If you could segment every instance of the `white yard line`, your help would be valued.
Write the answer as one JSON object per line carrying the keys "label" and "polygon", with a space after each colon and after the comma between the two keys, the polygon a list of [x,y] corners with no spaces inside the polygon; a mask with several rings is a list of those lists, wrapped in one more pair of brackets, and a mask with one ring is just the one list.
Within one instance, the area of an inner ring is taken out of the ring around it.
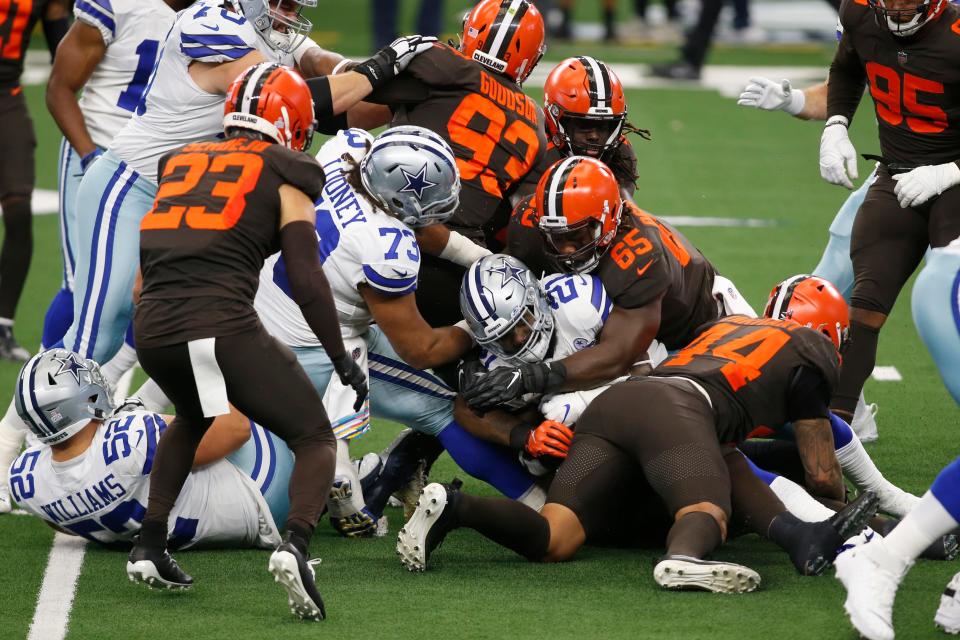
{"label": "white yard line", "polygon": [[54,539],[37,602],[35,613],[26,640],[61,640],[65,637],[76,588],[76,583],[81,571],[87,541],[83,538],[57,533]]}
{"label": "white yard line", "polygon": [[872,375],[873,379],[877,381],[894,381],[899,382],[903,380],[902,376],[895,366],[875,366]]}

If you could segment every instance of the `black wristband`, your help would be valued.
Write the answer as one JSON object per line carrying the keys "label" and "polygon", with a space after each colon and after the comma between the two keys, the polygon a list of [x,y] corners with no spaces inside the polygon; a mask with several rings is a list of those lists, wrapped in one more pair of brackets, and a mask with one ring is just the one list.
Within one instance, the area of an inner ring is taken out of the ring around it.
{"label": "black wristband", "polygon": [[566,381],[567,375],[567,371],[564,363],[560,360],[547,363],[548,371],[547,379],[543,388],[543,393],[551,393],[560,390]]}
{"label": "black wristband", "polygon": [[509,447],[514,450],[521,451],[525,450],[526,443],[532,430],[532,426],[525,424],[519,424],[511,429],[509,436]]}
{"label": "black wristband", "polygon": [[314,106],[314,117],[319,122],[323,122],[333,117],[333,101],[328,77],[324,76],[305,79],[308,87],[309,87]]}

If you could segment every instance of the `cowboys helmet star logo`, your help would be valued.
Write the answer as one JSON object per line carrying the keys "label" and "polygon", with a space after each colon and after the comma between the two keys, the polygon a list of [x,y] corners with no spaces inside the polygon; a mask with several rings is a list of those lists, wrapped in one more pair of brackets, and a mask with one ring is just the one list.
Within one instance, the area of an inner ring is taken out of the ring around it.
{"label": "cowboys helmet star logo", "polygon": [[428,188],[433,186],[437,186],[437,183],[433,183],[426,179],[426,172],[427,166],[425,163],[416,174],[411,174],[401,167],[401,171],[407,182],[403,188],[399,190],[400,193],[407,192],[415,193],[417,199],[422,199],[423,191]]}
{"label": "cowboys helmet star logo", "polygon": [[80,384],[80,371],[91,371],[84,362],[80,360],[76,354],[72,352],[63,357],[55,356],[52,359],[60,363],[60,368],[52,376],[57,377],[65,373],[73,375],[77,383]]}
{"label": "cowboys helmet star logo", "polygon": [[520,277],[520,274],[523,273],[523,268],[515,267],[508,263],[507,260],[502,260],[499,267],[488,269],[488,273],[499,273],[502,279],[500,287],[505,287],[510,281],[516,281],[522,286],[524,285],[523,281]]}

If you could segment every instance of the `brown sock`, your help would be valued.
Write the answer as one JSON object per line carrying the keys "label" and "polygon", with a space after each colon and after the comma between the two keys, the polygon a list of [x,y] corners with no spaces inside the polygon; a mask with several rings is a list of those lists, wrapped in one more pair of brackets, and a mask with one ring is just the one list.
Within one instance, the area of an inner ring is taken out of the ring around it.
{"label": "brown sock", "polygon": [[667,555],[682,555],[697,558],[702,558],[719,546],[722,542],[721,530],[715,519],[707,513],[694,511],[686,514],[674,523],[667,536]]}

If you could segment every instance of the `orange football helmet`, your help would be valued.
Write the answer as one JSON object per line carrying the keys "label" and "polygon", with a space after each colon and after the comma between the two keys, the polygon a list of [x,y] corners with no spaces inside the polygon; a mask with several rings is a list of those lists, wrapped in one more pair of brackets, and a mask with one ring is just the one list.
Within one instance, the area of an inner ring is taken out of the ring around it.
{"label": "orange football helmet", "polygon": [[547,133],[557,148],[571,154],[599,157],[620,144],[623,125],[627,116],[627,108],[622,84],[619,78],[607,64],[588,56],[579,56],[564,60],[551,71],[544,86],[544,107]]}
{"label": "orange football helmet", "polygon": [[225,106],[224,127],[225,132],[235,129],[246,129],[256,131],[265,135],[275,142],[293,150],[302,151],[310,146],[315,126],[314,108],[310,90],[301,76],[295,70],[273,63],[264,62],[251,67],[238,76],[228,89]]}
{"label": "orange football helmet", "polygon": [[623,203],[618,182],[610,169],[599,160],[580,156],[573,156],[554,163],[546,170],[537,185],[534,201],[536,223],[545,240],[547,255],[552,258],[563,272],[587,273],[597,266],[617,232],[623,209]]}
{"label": "orange football helmet", "polygon": [[783,281],[773,288],[764,311],[764,317],[776,319],[788,319],[821,332],[828,336],[839,352],[845,343],[849,329],[849,312],[847,303],[833,284],[822,278],[809,275],[797,275]]}
{"label": "orange football helmet", "polygon": [[538,9],[528,0],[480,0],[464,18],[460,49],[463,54],[491,69],[509,77],[521,85],[539,61],[545,50],[545,29],[543,19]]}

